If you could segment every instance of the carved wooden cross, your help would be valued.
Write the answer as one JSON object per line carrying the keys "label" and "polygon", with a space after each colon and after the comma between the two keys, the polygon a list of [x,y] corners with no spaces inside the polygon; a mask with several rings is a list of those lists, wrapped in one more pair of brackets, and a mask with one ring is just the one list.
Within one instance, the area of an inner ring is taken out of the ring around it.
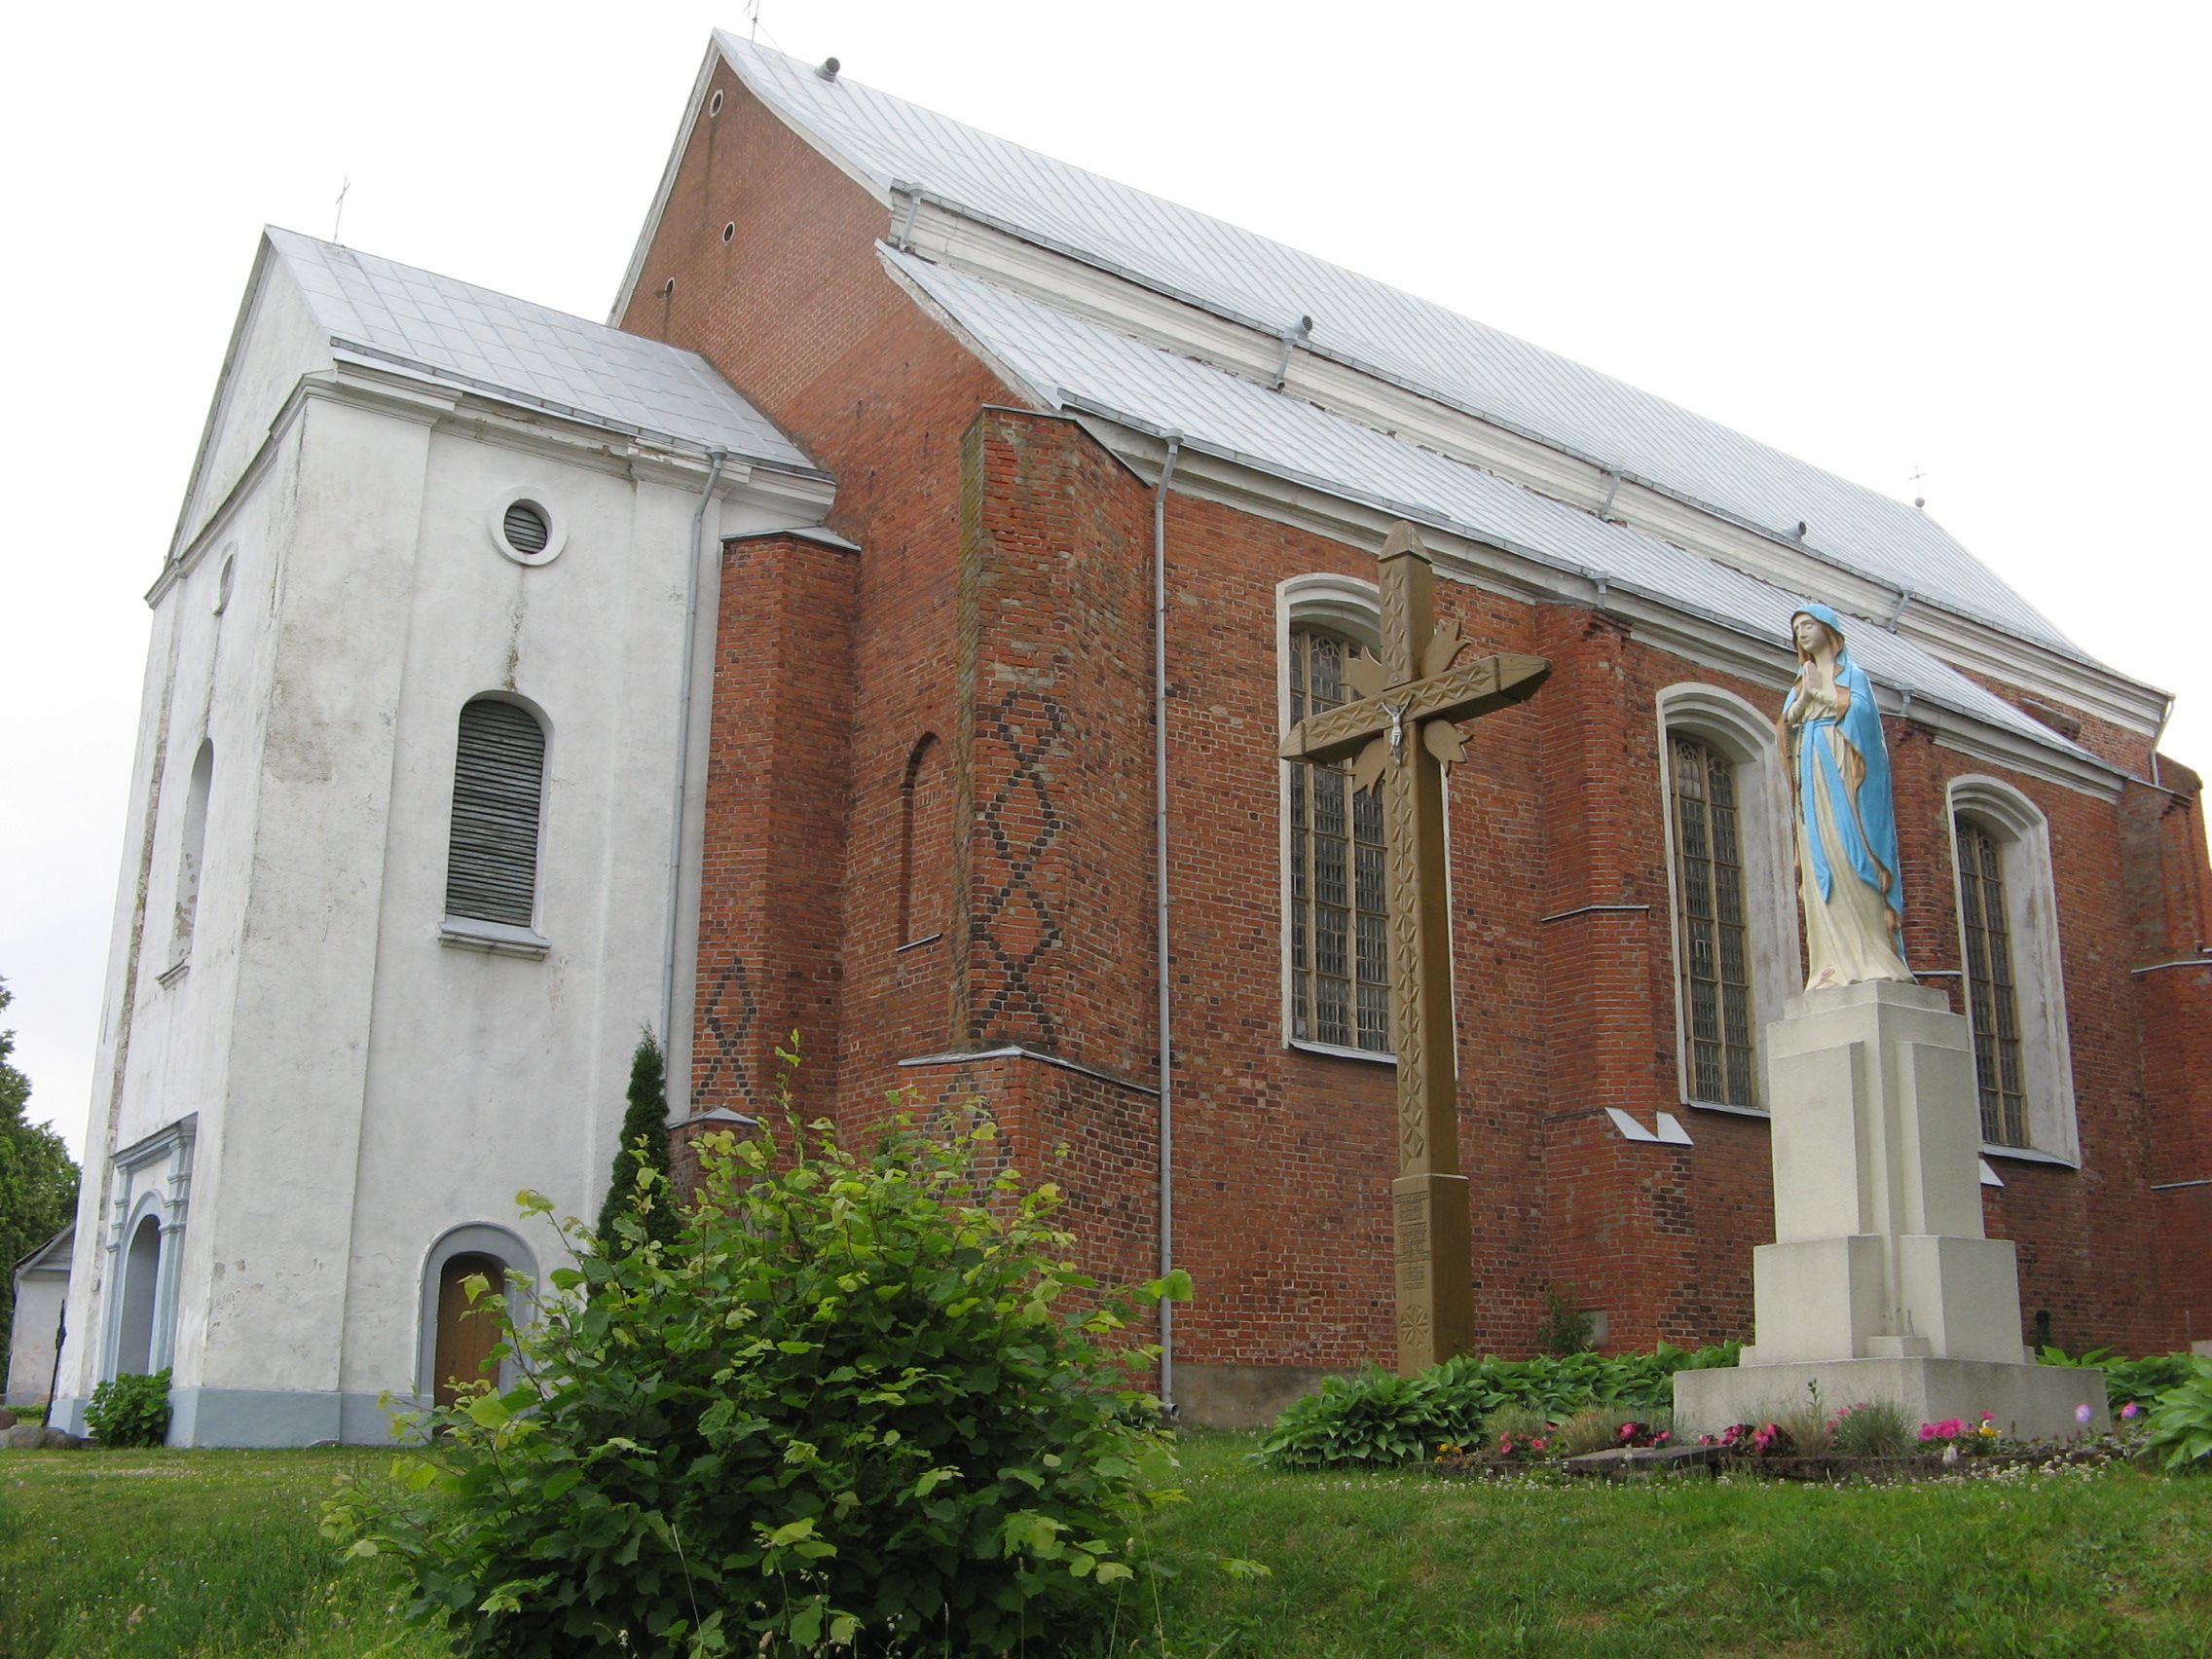
{"label": "carved wooden cross", "polygon": [[1412,525],[1394,524],[1381,552],[1381,656],[1361,651],[1344,671],[1360,699],[1299,720],[1280,749],[1284,758],[1319,764],[1351,757],[1353,789],[1382,788],[1401,1173],[1392,1183],[1399,1370],[1407,1374],[1472,1347],[1467,1180],[1458,1173],[1443,796],[1445,768],[1464,757],[1464,743],[1454,724],[1527,700],[1549,673],[1549,663],[1538,656],[1491,654],[1455,667],[1464,644],[1456,623],[1434,626],[1432,566]]}

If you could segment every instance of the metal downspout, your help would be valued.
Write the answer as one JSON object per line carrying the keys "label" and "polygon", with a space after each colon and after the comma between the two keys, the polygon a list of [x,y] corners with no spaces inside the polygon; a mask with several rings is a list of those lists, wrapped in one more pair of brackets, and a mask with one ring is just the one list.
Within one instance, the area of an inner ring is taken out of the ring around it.
{"label": "metal downspout", "polygon": [[[684,621],[675,794],[669,856],[661,1007],[662,1020],[660,1039],[665,1052],[673,1050],[676,962],[678,946],[682,844],[687,808],[691,710],[694,692],[697,618],[705,517],[727,459],[727,451],[713,449],[706,453],[711,466],[692,519]],[[687,1114],[690,1102],[690,1071],[687,1046],[682,1102],[670,1102]]]}
{"label": "metal downspout", "polygon": [[[1159,1273],[1163,1277],[1173,1269],[1173,1096],[1169,938],[1168,754],[1165,631],[1167,623],[1164,549],[1164,507],[1179,454],[1181,433],[1164,433],[1167,448],[1154,501],[1154,594],[1155,615],[1154,662],[1155,787],[1159,1113]],[[1174,1387],[1173,1303],[1163,1299],[1159,1305],[1159,1337],[1161,1351],[1161,1398],[1165,1415],[1172,1417],[1176,1410]]]}

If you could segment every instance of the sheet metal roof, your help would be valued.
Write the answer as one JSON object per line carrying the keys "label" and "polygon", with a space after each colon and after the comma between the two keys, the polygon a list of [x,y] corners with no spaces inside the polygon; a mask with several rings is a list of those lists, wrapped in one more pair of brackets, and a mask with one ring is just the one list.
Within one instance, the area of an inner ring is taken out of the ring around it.
{"label": "sheet metal roof", "polygon": [[718,47],[751,89],[781,115],[887,193],[896,185],[921,189],[966,213],[1201,307],[1273,332],[1312,315],[1310,348],[1792,542],[1799,522],[1810,526],[1802,547],[1867,576],[2087,662],[2090,658],[1923,512],[1806,463],[1622,382],[1342,267],[892,97],[842,76],[828,82],[799,60],[718,31]]}
{"label": "sheet metal roof", "polygon": [[720,448],[751,461],[813,472],[816,465],[698,354],[463,282],[271,226],[265,236],[299,284],[317,325],[328,330],[334,347],[395,362],[445,381],[546,410],[701,449]]}
{"label": "sheet metal roof", "polygon": [[[1642,531],[1614,524],[1493,474],[1202,362],[886,246],[880,256],[1022,384],[1043,407],[1087,409],[1157,432],[1180,432],[1187,443],[1338,497],[1389,510],[1741,630],[1781,647],[1789,640],[1789,616],[1810,595],[1792,594]],[[1876,682],[2078,756],[2086,753],[1909,642],[1865,621],[1850,631],[1851,648]]]}

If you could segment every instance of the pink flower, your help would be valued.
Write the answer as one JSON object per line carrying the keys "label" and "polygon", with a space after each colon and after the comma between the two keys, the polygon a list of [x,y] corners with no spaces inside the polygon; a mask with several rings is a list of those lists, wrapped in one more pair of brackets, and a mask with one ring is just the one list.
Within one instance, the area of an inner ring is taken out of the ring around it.
{"label": "pink flower", "polygon": [[1994,1414],[1984,1409],[1979,1415],[1980,1419],[1985,1422],[1994,1420]]}
{"label": "pink flower", "polygon": [[1667,1445],[1671,1440],[1671,1431],[1660,1431],[1655,1438],[1655,1445]]}
{"label": "pink flower", "polygon": [[1531,1449],[1538,1452],[1546,1450],[1546,1442],[1544,1438],[1539,1437],[1533,1439],[1530,1443]]}
{"label": "pink flower", "polygon": [[1924,1443],[1934,1440],[1937,1435],[1937,1428],[1936,1424],[1929,1422],[1924,1422],[1919,1430],[1918,1439]]}
{"label": "pink flower", "polygon": [[2077,1407],[2074,1415],[2078,1423],[2085,1425],[2090,1421],[2093,1414],[2090,1406],[2085,1401]]}
{"label": "pink flower", "polygon": [[2123,1405],[2120,1414],[2122,1419],[2130,1420],[2140,1414],[2140,1406],[2132,1400]]}

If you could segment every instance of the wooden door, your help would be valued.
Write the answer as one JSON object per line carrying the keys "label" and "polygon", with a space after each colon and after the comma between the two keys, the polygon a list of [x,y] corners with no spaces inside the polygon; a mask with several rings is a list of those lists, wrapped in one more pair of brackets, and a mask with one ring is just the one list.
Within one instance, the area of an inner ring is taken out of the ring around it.
{"label": "wooden door", "polygon": [[484,1366],[500,1336],[499,1322],[485,1307],[482,1300],[471,1306],[462,1282],[471,1274],[484,1274],[494,1291],[504,1289],[504,1265],[488,1255],[465,1253],[451,1257],[440,1270],[434,1369],[436,1402],[442,1406],[455,1402],[458,1383],[472,1383],[485,1376]]}

